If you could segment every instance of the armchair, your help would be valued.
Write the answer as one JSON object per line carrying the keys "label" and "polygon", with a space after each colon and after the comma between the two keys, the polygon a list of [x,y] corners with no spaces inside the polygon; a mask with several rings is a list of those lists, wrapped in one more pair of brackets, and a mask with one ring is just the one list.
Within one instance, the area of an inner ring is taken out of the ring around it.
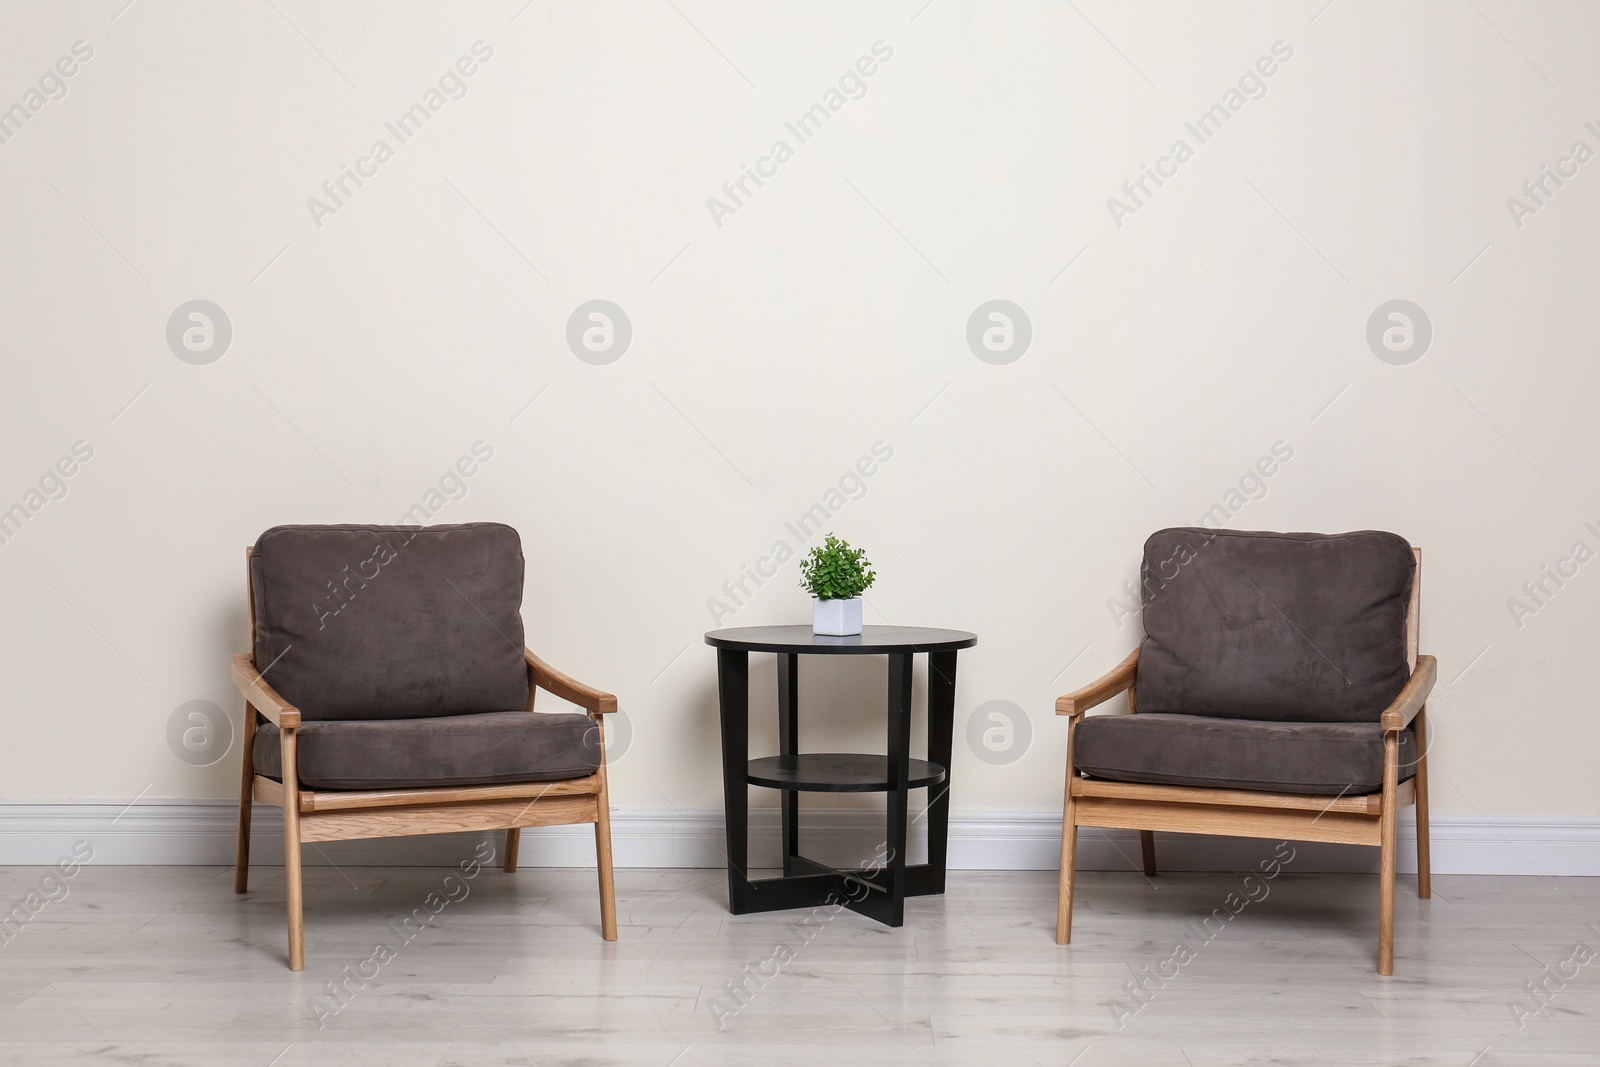
{"label": "armchair", "polygon": [[[1099,680],[1057,699],[1056,712],[1069,717],[1057,942],[1070,942],[1077,829],[1082,826],[1139,829],[1145,874],[1156,874],[1155,830],[1374,845],[1380,849],[1379,974],[1392,974],[1397,811],[1416,804],[1419,897],[1430,897],[1425,701],[1437,677],[1434,657],[1417,654],[1421,553],[1394,534],[1369,531],[1336,535],[1263,533],[1181,527],[1157,532],[1146,542],[1141,570],[1146,638],[1127,658]],[[1128,714],[1086,717],[1085,712],[1125,692]]]}
{"label": "armchair", "polygon": [[[301,844],[309,842],[467,831],[505,830],[504,870],[515,871],[521,827],[594,823],[604,940],[617,939],[602,717],[616,710],[616,698],[556,671],[523,646],[521,611],[524,563],[517,532],[499,523],[431,527],[282,526],[267,530],[247,552],[252,652],[233,656],[232,677],[245,701],[236,892],[247,892],[252,801],[274,804],[283,810],[290,969],[304,969]],[[540,688],[580,707],[583,713],[534,713],[534,697]]]}

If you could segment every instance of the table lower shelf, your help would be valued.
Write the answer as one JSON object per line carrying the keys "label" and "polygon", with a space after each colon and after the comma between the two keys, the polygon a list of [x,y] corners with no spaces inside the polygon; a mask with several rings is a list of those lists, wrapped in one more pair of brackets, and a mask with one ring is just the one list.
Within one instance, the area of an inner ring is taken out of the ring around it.
{"label": "table lower shelf", "polygon": [[[888,757],[883,755],[848,753],[804,753],[757,758],[747,761],[747,781],[751,784],[769,788],[816,792],[888,792],[891,788]],[[944,766],[923,760],[910,759],[907,788],[923,788],[944,782],[947,772]]]}

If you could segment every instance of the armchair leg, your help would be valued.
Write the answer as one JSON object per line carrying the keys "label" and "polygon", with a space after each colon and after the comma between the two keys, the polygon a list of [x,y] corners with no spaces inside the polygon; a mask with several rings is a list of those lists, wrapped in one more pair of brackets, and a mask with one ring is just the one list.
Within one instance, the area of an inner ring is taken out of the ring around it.
{"label": "armchair leg", "polygon": [[1384,752],[1384,769],[1382,811],[1380,818],[1380,897],[1378,974],[1393,975],[1394,894],[1397,852],[1397,818],[1396,805],[1398,786],[1398,732],[1390,732],[1385,735]]}
{"label": "armchair leg", "polygon": [[602,919],[602,935],[604,940],[614,941],[618,938],[614,887],[608,794],[603,787],[597,798],[597,817],[595,825],[598,876]]}
{"label": "armchair leg", "polygon": [[292,971],[304,971],[303,887],[302,882],[300,828],[297,771],[297,738],[295,729],[282,729],[281,734],[284,804],[283,810],[289,965]]}
{"label": "armchair leg", "polygon": [[1426,713],[1425,708],[1418,712],[1413,721],[1418,754],[1414,783],[1415,791],[1415,816],[1416,822],[1418,897],[1424,899],[1431,898],[1431,870],[1428,797]]}
{"label": "armchair leg", "polygon": [[615,901],[605,739],[603,716],[597,714],[593,716],[599,748],[597,773],[599,787],[596,796],[595,838],[603,940],[614,941],[618,938]]}
{"label": "armchair leg", "polygon": [[1075,800],[1071,791],[1075,775],[1072,742],[1077,719],[1073,719],[1069,725],[1064,796],[1062,840],[1060,864],[1056,942],[1061,945],[1070,944],[1071,936],[1077,833],[1078,828],[1075,821]]}
{"label": "armchair leg", "polygon": [[520,839],[520,828],[513,827],[506,829],[504,849],[504,864],[503,868],[506,873],[513,873],[517,870],[518,854]]}
{"label": "armchair leg", "polygon": [[1061,856],[1060,881],[1058,891],[1058,908],[1056,942],[1061,945],[1069,944],[1071,939],[1075,867],[1075,857],[1078,827],[1072,821],[1071,800],[1064,818]]}
{"label": "armchair leg", "polygon": [[1142,830],[1140,832],[1143,873],[1148,877],[1153,877],[1157,875],[1157,869],[1154,831]]}
{"label": "armchair leg", "polygon": [[256,730],[256,710],[246,701],[244,712],[244,728],[242,734],[242,762],[236,864],[235,891],[240,894],[247,892],[253,806],[253,787],[254,783],[253,748]]}

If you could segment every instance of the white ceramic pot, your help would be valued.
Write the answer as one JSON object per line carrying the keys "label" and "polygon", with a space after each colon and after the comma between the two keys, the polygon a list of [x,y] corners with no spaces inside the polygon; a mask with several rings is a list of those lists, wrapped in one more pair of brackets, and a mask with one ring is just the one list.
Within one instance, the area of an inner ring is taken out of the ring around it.
{"label": "white ceramic pot", "polygon": [[854,635],[862,633],[862,598],[857,597],[849,599],[813,599],[813,633],[821,635]]}

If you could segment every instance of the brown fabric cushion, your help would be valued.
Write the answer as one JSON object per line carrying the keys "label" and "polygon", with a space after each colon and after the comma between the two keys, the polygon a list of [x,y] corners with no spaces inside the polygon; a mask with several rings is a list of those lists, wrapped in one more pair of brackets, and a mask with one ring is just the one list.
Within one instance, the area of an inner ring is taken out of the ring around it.
{"label": "brown fabric cushion", "polygon": [[260,535],[250,564],[256,611],[255,660],[269,684],[300,711],[304,720],[398,719],[497,711],[521,711],[526,705],[528,686],[520,613],[524,565],[517,531],[499,523],[477,523],[451,526],[278,526]]}
{"label": "brown fabric cushion", "polygon": [[[324,789],[367,789],[530,782],[587,776],[598,768],[599,745],[593,720],[581,713],[537,713],[518,711],[387,721],[329,721],[305,723],[298,731],[297,770],[301,786]],[[252,756],[256,773],[281,780],[282,773],[279,729],[263,722],[256,735]]]}
{"label": "brown fabric cushion", "polygon": [[1260,720],[1316,722],[1374,722],[1409,678],[1405,641],[1405,620],[1414,567],[1411,546],[1396,534],[1370,531],[1330,535],[1177,528],[1159,531],[1146,541],[1142,570],[1145,636],[1138,665],[1136,695],[1138,711]]}
{"label": "brown fabric cushion", "polygon": [[[1074,764],[1090,776],[1118,781],[1353,796],[1381,790],[1383,769],[1383,731],[1378,723],[1273,722],[1140,712],[1136,714],[1088,716],[1074,730]],[[1400,767],[1402,780],[1414,774],[1415,736],[1409,728],[1400,735]]]}

